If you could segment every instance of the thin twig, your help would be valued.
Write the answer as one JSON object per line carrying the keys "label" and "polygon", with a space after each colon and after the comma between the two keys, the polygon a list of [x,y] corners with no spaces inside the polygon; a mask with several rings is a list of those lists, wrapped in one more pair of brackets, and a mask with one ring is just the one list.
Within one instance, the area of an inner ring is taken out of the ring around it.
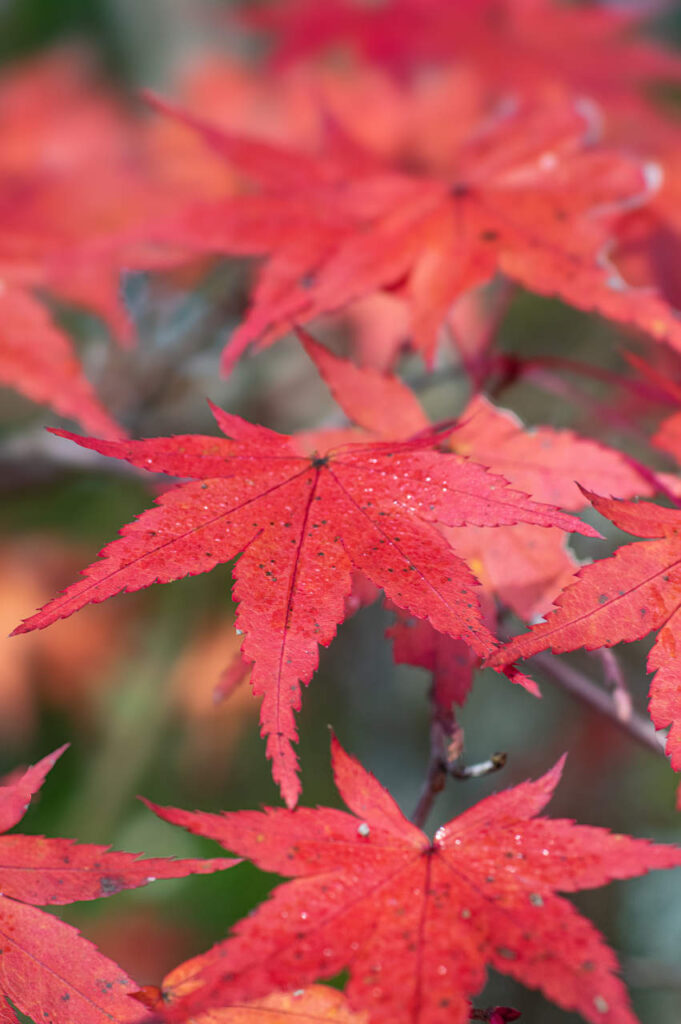
{"label": "thin twig", "polygon": [[581,672],[548,653],[541,653],[534,656],[533,660],[552,681],[571,694],[606,717],[640,744],[659,756],[666,757],[664,750],[664,741],[657,734],[651,722],[632,708],[626,717],[622,717],[621,708],[615,699]]}
{"label": "thin twig", "polygon": [[456,722],[452,711],[445,711],[436,702],[431,692],[432,714],[430,736],[430,752],[427,773],[418,802],[411,819],[419,828],[423,828],[437,795],[444,789],[448,776],[461,780],[477,779],[500,770],[506,764],[507,754],[498,752],[482,762],[468,766],[461,763],[463,751],[463,730]]}
{"label": "thin twig", "polygon": [[419,828],[423,828],[436,797],[445,787],[447,776],[447,750],[449,737],[443,724],[438,716],[434,715],[431,723],[430,738],[430,753],[427,773],[417,805],[411,817],[411,821]]}
{"label": "thin twig", "polygon": [[627,721],[633,713],[633,702],[621,667],[614,652],[609,648],[604,647],[594,652],[602,663],[604,674],[604,680],[611,693],[618,718]]}
{"label": "thin twig", "polygon": [[506,753],[494,753],[490,758],[476,764],[467,766],[463,765],[449,767],[448,773],[453,777],[462,780],[474,779],[481,778],[498,771],[504,767],[508,758]]}

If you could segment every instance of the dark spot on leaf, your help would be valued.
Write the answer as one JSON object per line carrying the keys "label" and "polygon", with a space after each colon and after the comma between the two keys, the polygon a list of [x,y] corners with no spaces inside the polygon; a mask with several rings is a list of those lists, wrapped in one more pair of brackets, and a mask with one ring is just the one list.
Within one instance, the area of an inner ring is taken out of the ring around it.
{"label": "dark spot on leaf", "polygon": [[496,951],[499,957],[503,959],[509,960],[513,960],[517,959],[517,953],[514,951],[506,947],[497,947]]}
{"label": "dark spot on leaf", "polygon": [[121,879],[113,876],[103,876],[100,880],[100,890],[102,897],[120,892],[123,887],[122,884]]}

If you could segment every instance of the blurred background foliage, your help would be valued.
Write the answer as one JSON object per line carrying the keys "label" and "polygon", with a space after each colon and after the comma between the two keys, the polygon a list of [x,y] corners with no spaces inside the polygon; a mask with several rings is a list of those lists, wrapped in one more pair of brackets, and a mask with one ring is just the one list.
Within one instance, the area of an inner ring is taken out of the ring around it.
{"label": "blurred background foliage", "polygon": [[[258,705],[245,685],[217,706],[212,693],[221,672],[238,648],[230,599],[229,566],[206,575],[110,601],[41,632],[4,641],[0,661],[0,771],[36,760],[65,741],[72,743],[28,813],[21,829],[94,841],[152,855],[213,855],[214,846],[159,822],[134,796],[188,808],[237,809],[279,802],[258,732]],[[242,269],[219,268],[196,290],[161,291],[139,274],[126,281],[126,295],[141,335],[139,352],[114,356],[104,383],[137,434],[214,430],[203,397],[276,429],[291,431],[339,416],[305,356],[291,340],[241,365],[227,382],[216,378],[217,360],[226,328],[238,321],[248,283]],[[461,716],[469,762],[506,750],[510,759],[502,775],[464,783],[450,782],[427,826],[431,829],[498,788],[542,773],[567,749],[569,766],[550,813],[666,841],[681,841],[681,823],[673,805],[676,780],[666,765],[547,682],[541,702],[484,672]],[[0,424],[8,455],[2,456],[0,614],[8,630],[72,579],[118,528],[144,507],[154,489],[132,474],[95,471],[45,457],[26,465],[20,444],[56,419],[14,395],[6,398]],[[372,606],[345,622],[309,688],[299,720],[305,803],[338,805],[329,770],[327,725],[386,784],[408,814],[416,803],[428,757],[427,673],[394,665],[384,632],[392,619],[380,606]],[[178,61],[216,37],[216,3],[180,0],[1,0],[0,57],[4,65],[73,42],[93,50],[110,81],[133,102],[136,86],[168,82]],[[59,910],[143,984],[154,983],[181,959],[205,949],[261,899],[275,880],[245,864],[222,875],[164,882],[105,901]],[[636,1007],[644,1024],[681,1020],[681,896],[677,878],[666,872],[576,897],[622,957]],[[615,329],[553,302],[520,294],[504,323],[500,341],[507,352],[526,356],[551,350],[616,371],[622,364],[610,343]],[[569,425],[638,454],[638,440],[624,423],[599,415],[611,398],[603,383],[585,386],[564,374],[562,397],[526,382],[508,385],[499,399],[529,422]],[[578,1019],[494,976],[479,1003],[521,1006],[526,1024],[570,1024]],[[467,399],[466,380],[455,376],[420,392],[435,416],[453,416]],[[639,707],[645,711],[647,642],[627,647],[623,659]],[[166,357],[190,330],[199,338],[178,373]],[[64,312],[77,336],[87,338],[94,328],[86,315]],[[238,298],[215,320],[215,300],[228,286]],[[218,47],[237,52],[245,44],[224,28]],[[423,368],[415,361],[404,366],[406,378],[419,379]],[[593,671],[594,658],[575,654],[574,661]],[[586,541],[577,552],[584,557],[594,552]]]}

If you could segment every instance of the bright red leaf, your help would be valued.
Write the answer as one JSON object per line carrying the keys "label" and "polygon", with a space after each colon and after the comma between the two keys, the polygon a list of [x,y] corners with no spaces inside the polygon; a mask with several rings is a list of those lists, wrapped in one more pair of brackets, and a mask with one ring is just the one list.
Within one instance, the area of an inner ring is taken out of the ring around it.
{"label": "bright red leaf", "polygon": [[[513,413],[493,406],[487,399],[479,395],[468,405],[461,418],[461,425],[451,436],[450,444],[453,450],[486,465],[538,499],[577,511],[585,506],[586,500],[578,485],[597,487],[624,498],[640,495],[651,496],[653,490],[648,480],[619,452],[595,441],[581,437],[570,430],[547,427],[525,428]],[[464,557],[484,586],[497,596],[520,617],[528,621],[548,612],[561,589],[569,583],[579,566],[558,531],[539,531],[530,526],[520,525],[512,530],[506,528],[493,532],[480,530],[452,531],[448,536],[455,549]]]}
{"label": "bright red leaf", "polygon": [[153,509],[142,513],[84,574],[84,578],[19,626],[17,633],[43,627],[91,602],[98,602],[119,593],[204,572],[243,553],[235,568],[234,598],[239,604],[237,624],[244,634],[243,655],[254,662],[252,683],[255,694],[264,696],[261,719],[273,772],[289,805],[296,804],[299,788],[291,743],[297,736],[292,712],[300,707],[300,682],[308,683],[318,664],[318,644],[328,646],[343,618],[353,570],[369,578],[398,607],[419,618],[427,618],[438,631],[466,640],[481,657],[492,653],[495,640],[481,619],[474,578],[435,526],[498,525],[526,522],[594,535],[593,528],[507,488],[504,479],[465,459],[431,450],[440,438],[436,432],[408,441],[348,444],[325,451],[301,454],[294,440],[213,408],[219,426],[232,440],[201,436],[183,436],[129,442],[101,441],[55,432],[99,453],[129,461],[145,470],[195,478],[162,493]]}
{"label": "bright red leaf", "polygon": [[[467,406],[447,442],[452,451],[483,464],[535,498],[577,511],[588,504],[577,482],[587,487],[602,487],[619,496],[650,495],[654,492],[647,478],[618,451],[568,431],[548,427],[526,428],[512,412],[496,407],[483,396],[476,396]],[[570,579],[578,567],[559,531],[539,529],[525,523],[510,528],[502,527],[492,531],[470,527],[446,532],[451,544],[468,563],[485,588],[527,620],[550,609],[554,597]],[[333,355],[301,329],[297,333],[337,402],[354,422],[378,436],[408,437],[427,429],[430,422],[413,392],[396,376],[356,366]],[[445,639],[439,639],[429,658],[440,660]],[[420,626],[419,646],[422,650],[427,630]]]}
{"label": "bright red leaf", "polygon": [[265,869],[295,879],[276,888],[269,900],[236,927],[233,937],[176,969],[164,983],[170,1021],[243,998],[349,971],[347,994],[353,1009],[366,1009],[375,1024],[461,1024],[468,1019],[468,998],[483,988],[487,964],[539,991],[563,1008],[576,1010],[593,1024],[636,1024],[614,957],[597,930],[555,891],[572,892],[681,863],[681,851],[559,819],[537,818],[549,800],[561,774],[561,764],[541,778],[487,798],[437,831],[433,841],[406,819],[385,789],[334,741],[333,754],[336,784],[351,813],[326,808],[213,814],[154,807],[165,820],[214,839]]}
{"label": "bright red leaf", "polygon": [[494,665],[528,657],[546,648],[557,654],[583,647],[590,650],[641,639],[653,631],[660,631],[648,657],[648,670],[656,673],[651,685],[649,709],[653,723],[659,729],[670,727],[666,749],[675,770],[681,770],[681,676],[678,655],[681,635],[681,511],[646,503],[625,502],[589,495],[595,508],[625,532],[651,540],[620,547],[614,555],[582,568],[576,579],[556,600],[557,609],[528,633],[517,637],[489,661]]}
{"label": "bright red leaf", "polygon": [[[122,1024],[140,1020],[139,1006],[129,998],[136,988],[134,982],[71,926],[36,908],[43,905],[59,905],[104,897],[163,878],[175,878],[197,873],[210,873],[237,863],[231,859],[197,860],[140,859],[134,854],[112,851],[105,847],[31,835],[7,835],[0,837],[0,937],[2,960],[0,983],[0,1021],[15,1020],[3,998],[7,997],[23,1012],[37,1021],[48,1020],[54,1024]],[[0,826],[3,832],[22,818],[30,800],[65,747],[61,748],[0,787]]]}
{"label": "bright red leaf", "polygon": [[506,477],[516,486],[543,501],[555,503],[572,510],[584,508],[586,500],[578,484],[590,489],[597,486],[620,497],[653,494],[650,484],[622,453],[596,441],[581,437],[571,430],[543,426],[526,428],[512,412],[496,407],[483,396],[477,396],[462,413],[460,426],[451,436],[452,449],[492,468]]}

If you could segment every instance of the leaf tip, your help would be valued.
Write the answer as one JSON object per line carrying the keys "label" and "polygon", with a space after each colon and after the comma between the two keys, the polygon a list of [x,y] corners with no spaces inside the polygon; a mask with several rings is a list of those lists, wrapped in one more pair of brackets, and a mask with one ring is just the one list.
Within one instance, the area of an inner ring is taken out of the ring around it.
{"label": "leaf tip", "polygon": [[550,797],[561,780],[567,758],[567,752],[561,756],[553,767],[546,773],[538,779],[536,784],[541,786],[545,790]]}

